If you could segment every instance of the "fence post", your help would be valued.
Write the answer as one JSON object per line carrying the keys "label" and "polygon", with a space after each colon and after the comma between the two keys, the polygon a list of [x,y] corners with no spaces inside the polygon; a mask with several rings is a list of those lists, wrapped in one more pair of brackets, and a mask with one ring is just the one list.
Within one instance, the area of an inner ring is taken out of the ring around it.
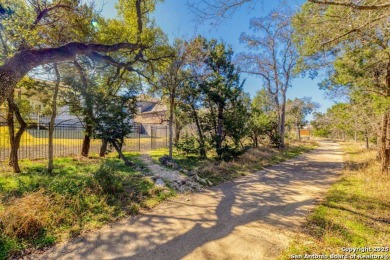
{"label": "fence post", "polygon": [[138,130],[139,144],[139,153],[141,150],[141,125],[138,126]]}

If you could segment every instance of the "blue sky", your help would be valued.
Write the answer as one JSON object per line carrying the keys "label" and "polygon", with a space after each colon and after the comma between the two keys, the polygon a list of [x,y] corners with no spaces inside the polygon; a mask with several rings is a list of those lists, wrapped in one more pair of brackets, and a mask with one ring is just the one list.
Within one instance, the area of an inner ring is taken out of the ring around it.
{"label": "blue sky", "polygon": [[[159,3],[153,15],[158,26],[167,34],[170,40],[180,37],[181,38],[189,39],[194,36],[200,34],[209,39],[214,38],[223,41],[232,46],[236,54],[245,50],[244,46],[239,42],[239,37],[242,32],[249,32],[249,20],[253,17],[265,16],[268,12],[277,7],[279,1],[265,0],[262,1],[252,0],[258,3],[254,6],[244,6],[234,13],[233,16],[223,20],[216,25],[207,20],[200,24],[196,18],[186,5],[187,0],[166,0],[162,3]],[[293,80],[292,86],[287,93],[288,98],[302,97],[307,96],[312,97],[314,101],[322,105],[319,111],[325,112],[334,102],[325,98],[325,92],[319,89],[317,85],[321,79],[319,78],[312,80],[308,78],[298,78]],[[107,17],[115,17],[116,13],[115,4],[117,0],[95,0],[97,9],[103,8],[102,14]],[[241,77],[246,79],[245,90],[253,97],[256,92],[261,88],[261,79],[253,76],[245,74]],[[289,0],[288,2],[291,6],[296,7],[300,6],[305,0]],[[195,0],[190,1],[197,2]]]}

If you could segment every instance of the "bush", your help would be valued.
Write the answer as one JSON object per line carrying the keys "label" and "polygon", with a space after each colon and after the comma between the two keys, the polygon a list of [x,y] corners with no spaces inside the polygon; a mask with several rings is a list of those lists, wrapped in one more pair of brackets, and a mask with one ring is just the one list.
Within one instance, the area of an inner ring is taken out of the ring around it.
{"label": "bush", "polygon": [[108,164],[103,164],[93,175],[93,176],[96,181],[98,185],[104,193],[109,194],[115,194],[120,193],[124,191],[123,182],[123,177],[118,174],[118,173],[110,163],[106,163]]}
{"label": "bush", "polygon": [[235,147],[224,146],[221,150],[220,148],[221,155],[221,159],[224,161],[230,161],[245,153],[249,148],[250,147],[246,147],[243,149],[233,148]]}
{"label": "bush", "polygon": [[179,141],[176,145],[176,147],[178,151],[186,156],[188,156],[192,154],[197,154],[199,151],[199,147],[198,147],[196,138],[193,136],[185,135],[184,138]]}

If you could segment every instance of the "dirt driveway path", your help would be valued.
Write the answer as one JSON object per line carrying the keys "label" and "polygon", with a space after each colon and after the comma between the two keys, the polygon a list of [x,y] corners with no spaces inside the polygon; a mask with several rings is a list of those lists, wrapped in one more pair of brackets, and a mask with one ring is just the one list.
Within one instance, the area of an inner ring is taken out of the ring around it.
{"label": "dirt driveway path", "polygon": [[170,259],[275,259],[288,244],[292,234],[297,231],[320,194],[324,192],[335,179],[342,166],[342,154],[338,145],[330,142],[321,142],[321,146],[314,151],[256,173],[202,192],[184,196],[158,206],[150,212],[135,219],[127,219],[102,229],[74,242],[54,248],[40,257],[44,259],[117,259]]}

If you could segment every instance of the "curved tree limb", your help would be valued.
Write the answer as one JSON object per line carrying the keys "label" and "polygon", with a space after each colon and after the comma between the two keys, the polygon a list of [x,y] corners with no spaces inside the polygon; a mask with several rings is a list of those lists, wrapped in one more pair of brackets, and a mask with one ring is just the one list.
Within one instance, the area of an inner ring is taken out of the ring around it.
{"label": "curved tree limb", "polygon": [[73,61],[76,57],[76,55],[82,55],[89,56],[94,54],[92,53],[108,53],[126,49],[127,50],[138,50],[146,47],[139,44],[129,43],[120,43],[112,45],[96,44],[88,44],[77,42],[73,42],[62,46],[37,50],[24,50],[17,53],[3,64],[0,68],[0,105],[5,101],[20,80],[32,69],[41,65],[66,61]]}

